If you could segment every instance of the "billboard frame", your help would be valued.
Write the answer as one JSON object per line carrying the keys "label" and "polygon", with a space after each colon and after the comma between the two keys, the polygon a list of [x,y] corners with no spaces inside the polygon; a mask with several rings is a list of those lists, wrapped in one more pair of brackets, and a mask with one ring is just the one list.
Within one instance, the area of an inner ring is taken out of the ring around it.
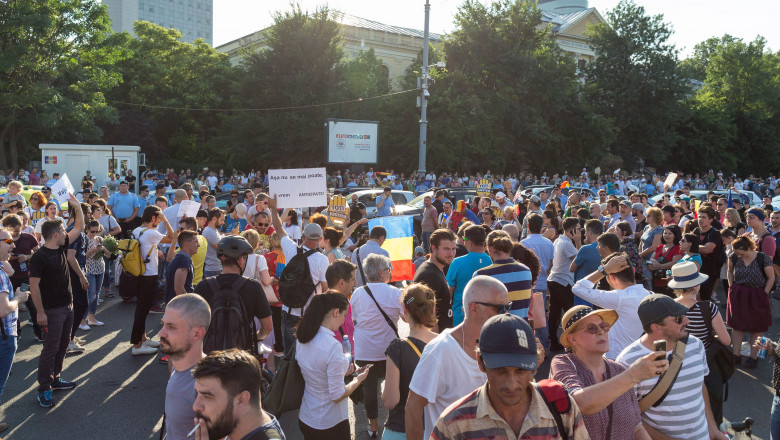
{"label": "billboard frame", "polygon": [[[380,123],[379,121],[346,119],[340,118],[326,118],[324,125],[324,163],[329,165],[333,164],[337,165],[341,164],[356,165],[378,165],[379,153],[379,129]],[[375,124],[377,128],[376,151],[376,161],[372,162],[331,162],[329,152],[329,126],[331,121],[335,122],[364,123],[368,123]]]}

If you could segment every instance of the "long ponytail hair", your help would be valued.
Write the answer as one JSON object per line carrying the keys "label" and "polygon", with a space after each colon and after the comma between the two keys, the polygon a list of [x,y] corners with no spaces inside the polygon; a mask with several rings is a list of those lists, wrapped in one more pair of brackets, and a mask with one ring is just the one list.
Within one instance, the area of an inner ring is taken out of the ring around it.
{"label": "long ponytail hair", "polygon": [[328,292],[314,296],[308,307],[305,311],[298,325],[296,334],[299,342],[304,343],[308,343],[315,337],[325,318],[334,308],[344,312],[348,307],[348,301],[345,296],[339,293],[328,291]]}

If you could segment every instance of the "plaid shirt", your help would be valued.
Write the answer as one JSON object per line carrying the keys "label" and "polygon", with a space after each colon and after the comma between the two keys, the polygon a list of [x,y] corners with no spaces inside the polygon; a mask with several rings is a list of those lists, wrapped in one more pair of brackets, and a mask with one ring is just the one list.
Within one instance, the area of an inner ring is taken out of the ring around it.
{"label": "plaid shirt", "polygon": [[[430,440],[481,439],[488,438],[496,440],[556,440],[561,438],[555,421],[552,415],[536,389],[532,386],[532,398],[528,412],[518,436],[512,428],[495,410],[489,401],[486,384],[448,407],[438,420],[431,435]],[[575,440],[586,440],[590,438],[585,426],[583,417],[574,400],[570,398],[571,408],[568,413],[562,415],[563,424],[567,427],[569,438]]]}
{"label": "plaid shirt", "polygon": [[[7,336],[17,336],[17,330],[18,310],[15,310],[2,319],[3,325]],[[14,291],[10,279],[6,273],[0,267],[0,292],[7,292],[10,300],[14,299]]]}

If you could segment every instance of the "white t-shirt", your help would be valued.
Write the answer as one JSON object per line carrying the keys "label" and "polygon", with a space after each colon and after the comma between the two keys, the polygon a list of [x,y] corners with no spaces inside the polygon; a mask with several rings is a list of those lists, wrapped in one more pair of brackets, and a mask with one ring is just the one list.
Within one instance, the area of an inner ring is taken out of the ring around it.
{"label": "white t-shirt", "polygon": [[296,360],[300,367],[305,384],[299,415],[299,419],[308,426],[317,429],[327,429],[349,418],[348,409],[350,399],[344,399],[337,403],[333,403],[345,393],[344,376],[349,367],[349,362],[343,353],[341,345],[333,336],[333,331],[321,326],[314,338],[305,344],[296,341]]}
{"label": "white t-shirt", "polygon": [[[177,218],[179,210],[181,203],[175,204],[163,210],[163,214],[166,218],[171,226],[172,229],[175,233],[179,228],[179,223]],[[158,226],[157,231],[164,234],[166,232],[165,225],[161,222]]]}
{"label": "white t-shirt", "polygon": [[218,182],[218,178],[215,176],[208,176],[207,179],[209,186],[211,190],[215,190]]}
{"label": "white t-shirt", "polygon": [[459,344],[451,335],[454,329],[447,329],[426,345],[410,383],[409,389],[427,400],[429,404],[424,407],[425,430],[423,438],[428,439],[439,417],[449,405],[483,385],[487,380],[486,374],[480,371],[477,361],[466,354]]}
{"label": "white t-shirt", "polygon": [[[325,276],[329,263],[328,257],[319,252],[315,252],[307,258],[312,279],[315,285],[315,294],[323,293],[319,283],[327,280]],[[288,264],[297,253],[298,246],[289,237],[285,236],[281,240],[281,245],[286,261]],[[283,305],[281,309],[295,316],[302,316],[303,308],[289,308]],[[306,304],[305,308],[311,300],[311,296]],[[305,253],[309,248],[303,247]]]}
{"label": "white t-shirt", "polygon": [[[352,307],[352,316],[355,323],[354,339],[355,343],[354,351],[356,360],[367,361],[381,361],[386,359],[385,351],[390,342],[397,337],[393,330],[386,321],[374,302],[363,286],[353,292],[350,302]],[[401,303],[401,291],[395,287],[384,283],[367,283],[375,299],[393,323],[397,323],[402,312]]]}
{"label": "white t-shirt", "polygon": [[139,240],[141,254],[141,258],[145,260],[147,255],[149,255],[149,261],[145,263],[145,269],[144,276],[158,276],[158,265],[157,246],[165,235],[161,234],[155,228],[147,228],[142,226],[133,230],[133,237]]}
{"label": "white t-shirt", "polygon": [[243,276],[260,281],[259,274],[264,270],[268,270],[266,258],[264,256],[256,254],[250,254],[247,259],[246,266],[244,271]]}
{"label": "white t-shirt", "polygon": [[208,243],[205,262],[204,271],[222,271],[222,264],[217,255],[217,248],[213,246],[219,243],[222,237],[219,231],[209,226],[207,226],[203,231],[202,236],[206,239]]}
{"label": "white t-shirt", "polygon": [[[43,223],[47,220],[47,218],[43,218],[45,219],[41,219],[36,225],[35,228],[35,232],[39,234],[41,234],[40,245],[40,246],[44,246],[45,241],[44,237],[42,235],[42,227]],[[55,219],[60,220],[63,224],[63,226],[66,222],[64,218],[55,215]]]}
{"label": "white t-shirt", "polygon": [[283,223],[283,229],[292,240],[301,240],[302,238],[302,233],[301,228],[297,225],[289,225],[289,226],[285,223]]}

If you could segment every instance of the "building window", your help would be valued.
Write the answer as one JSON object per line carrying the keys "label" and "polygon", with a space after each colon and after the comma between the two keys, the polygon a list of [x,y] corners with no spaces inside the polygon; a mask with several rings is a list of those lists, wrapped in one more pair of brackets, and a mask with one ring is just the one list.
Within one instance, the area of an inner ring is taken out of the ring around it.
{"label": "building window", "polygon": [[382,80],[385,85],[389,86],[389,69],[386,65],[382,65],[380,68],[380,75]]}
{"label": "building window", "polygon": [[578,61],[577,59],[578,70],[580,71],[584,71],[587,63],[587,61],[583,59],[579,59]]}

